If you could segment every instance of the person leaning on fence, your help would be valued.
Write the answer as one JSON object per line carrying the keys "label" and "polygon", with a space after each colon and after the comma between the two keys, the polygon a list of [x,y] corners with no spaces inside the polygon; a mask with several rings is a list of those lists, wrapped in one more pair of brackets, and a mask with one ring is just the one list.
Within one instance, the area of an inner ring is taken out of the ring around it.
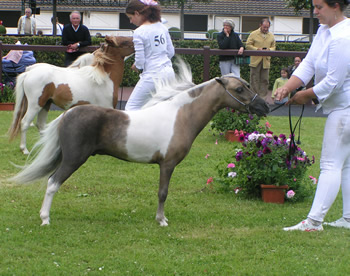
{"label": "person leaning on fence", "polygon": [[32,11],[30,8],[26,8],[25,11],[25,15],[21,16],[18,21],[18,26],[17,28],[18,34],[25,35],[35,35],[36,33],[36,22],[35,18],[32,17]]}
{"label": "person leaning on fence", "polygon": [[[217,35],[217,39],[218,43],[220,49],[238,49],[238,55],[242,55],[244,50],[243,44],[238,34],[234,32],[235,23],[230,19],[225,19],[223,22],[223,28],[222,32]],[[221,55],[219,57],[219,63],[221,75],[225,75],[231,73],[233,73],[236,77],[240,77],[240,66],[236,64],[235,56]]]}
{"label": "person leaning on fence", "polygon": [[91,38],[89,30],[85,25],[81,24],[81,15],[79,11],[73,11],[70,15],[70,19],[71,23],[64,26],[62,34],[62,45],[66,45],[67,49],[65,53],[65,66],[68,66],[74,61],[81,55],[86,52],[80,51],[80,48],[91,45]]}
{"label": "person leaning on fence", "polygon": [[310,232],[323,230],[322,223],[328,211],[337,197],[341,185],[343,200],[343,213],[341,218],[325,225],[350,229],[350,148],[349,144],[350,126],[350,53],[349,49],[350,41],[350,20],[343,15],[350,0],[313,0],[314,13],[321,24],[306,56],[286,84],[281,88],[277,89],[275,98],[280,100],[302,85],[307,84],[315,75],[315,85],[305,90],[299,91],[285,104],[303,104],[312,99],[317,99],[319,103],[317,109],[322,108],[324,113],[328,115],[324,129],[324,133],[320,163],[320,174],[313,203],[307,218],[294,226],[284,228],[285,231],[297,230]]}
{"label": "person leaning on fence", "polygon": [[[268,93],[269,79],[269,72],[271,57],[269,56],[251,56],[250,69],[250,85],[252,90],[264,99]],[[246,50],[276,51],[276,44],[274,36],[269,30],[270,26],[270,22],[268,18],[265,18],[261,20],[259,29],[255,30],[249,36],[246,43]]]}
{"label": "person leaning on fence", "polygon": [[285,104],[288,100],[288,96],[284,98],[281,100],[276,100],[275,97],[276,90],[284,85],[288,80],[288,69],[286,68],[282,68],[280,73],[281,75],[281,77],[276,79],[274,83],[274,84],[271,97],[274,101],[275,104]]}

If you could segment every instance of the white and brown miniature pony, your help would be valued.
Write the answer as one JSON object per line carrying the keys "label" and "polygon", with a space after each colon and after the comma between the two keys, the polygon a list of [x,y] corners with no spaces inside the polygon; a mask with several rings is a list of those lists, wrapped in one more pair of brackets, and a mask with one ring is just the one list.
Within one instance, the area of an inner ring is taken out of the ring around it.
{"label": "white and brown miniature pony", "polygon": [[[160,101],[152,99],[145,108],[137,111],[121,111],[90,105],[77,106],[67,111],[49,124],[40,140],[34,147],[33,152],[37,153],[31,163],[10,180],[20,183],[28,183],[49,175],[48,184],[45,196],[40,213],[43,225],[49,224],[50,220],[49,215],[53,197],[63,183],[88,160],[89,156],[97,154],[108,155],[127,161],[146,163],[158,163],[160,168],[160,175],[158,196],[159,202],[156,219],[162,226],[168,226],[167,219],[164,214],[164,204],[167,198],[169,181],[175,168],[185,157],[189,152],[194,140],[211,119],[221,108],[230,107],[240,111],[264,115],[269,112],[269,108],[265,101],[249,89],[246,82],[233,76],[228,75],[220,78],[216,78],[199,85],[195,85],[191,82],[175,81],[157,91],[156,96]],[[172,93],[161,94],[162,91],[171,92],[173,86],[178,88]],[[41,149],[36,152],[36,148]]]}
{"label": "white and brown miniature pony", "polygon": [[[134,52],[132,37],[105,37],[106,43],[92,54],[85,55],[83,59],[79,59],[79,65],[76,61],[71,67],[64,68],[44,63],[36,64],[28,67],[26,71],[18,76],[15,89],[16,97],[16,104],[13,116],[13,120],[9,132],[9,137],[11,141],[21,132],[20,150],[25,154],[29,153],[26,146],[26,133],[31,123],[37,114],[37,120],[36,125],[40,132],[44,128],[51,103],[53,103],[61,108],[66,110],[74,106],[84,104],[93,104],[109,108],[115,108],[118,101],[118,89],[122,80],[124,69],[124,58]],[[93,59],[93,63],[89,65]]]}

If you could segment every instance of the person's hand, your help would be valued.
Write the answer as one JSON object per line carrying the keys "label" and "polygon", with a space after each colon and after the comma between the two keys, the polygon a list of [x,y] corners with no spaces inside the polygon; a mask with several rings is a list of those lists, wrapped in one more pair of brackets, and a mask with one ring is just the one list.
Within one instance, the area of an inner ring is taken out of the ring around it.
{"label": "person's hand", "polygon": [[244,49],[242,46],[238,51],[238,55],[242,55],[244,51]]}
{"label": "person's hand", "polygon": [[298,91],[290,100],[285,104],[300,104],[298,105],[304,104],[315,98],[315,94],[309,89],[307,90]]}
{"label": "person's hand", "polygon": [[139,71],[135,65],[134,63],[131,67],[131,70],[137,73],[139,73]]}
{"label": "person's hand", "polygon": [[284,98],[288,96],[290,92],[288,89],[283,86],[284,87],[281,87],[276,89],[274,97],[275,97],[275,100],[280,101]]}
{"label": "person's hand", "polygon": [[228,29],[224,28],[224,32],[227,38],[228,37],[229,37],[230,32],[229,31]]}

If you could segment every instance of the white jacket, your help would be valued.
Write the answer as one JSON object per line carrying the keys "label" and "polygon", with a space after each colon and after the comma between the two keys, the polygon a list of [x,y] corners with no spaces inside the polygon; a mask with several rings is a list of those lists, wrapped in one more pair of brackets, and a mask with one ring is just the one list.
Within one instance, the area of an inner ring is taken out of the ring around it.
{"label": "white jacket", "polygon": [[[18,23],[18,34],[24,34],[25,22],[25,18],[26,16],[24,15],[20,17]],[[36,34],[36,22],[35,18],[31,17],[30,16],[31,24],[31,34],[34,35]]]}

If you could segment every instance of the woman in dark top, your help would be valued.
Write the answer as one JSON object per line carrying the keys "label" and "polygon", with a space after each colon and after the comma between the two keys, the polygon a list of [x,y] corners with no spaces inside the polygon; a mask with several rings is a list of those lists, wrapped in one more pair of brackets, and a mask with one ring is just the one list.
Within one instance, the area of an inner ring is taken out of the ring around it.
{"label": "woman in dark top", "polygon": [[[223,28],[222,32],[218,34],[217,38],[220,49],[239,49],[238,54],[242,56],[244,49],[243,44],[237,33],[234,32],[235,23],[230,19],[225,19],[223,23]],[[224,55],[226,56],[219,56],[219,63],[222,76],[230,73],[233,73],[235,76],[240,77],[240,66],[235,63],[235,56]]]}

